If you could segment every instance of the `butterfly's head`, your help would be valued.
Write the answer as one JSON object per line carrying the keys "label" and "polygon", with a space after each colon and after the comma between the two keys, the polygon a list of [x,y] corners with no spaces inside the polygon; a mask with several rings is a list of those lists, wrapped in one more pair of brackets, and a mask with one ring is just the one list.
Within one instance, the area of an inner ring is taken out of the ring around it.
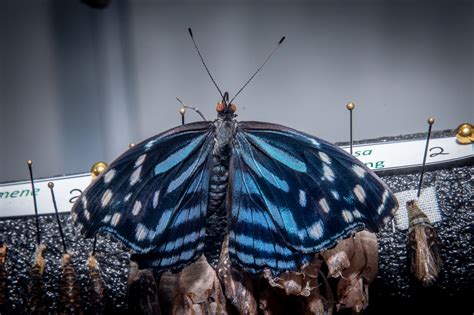
{"label": "butterfly's head", "polygon": [[224,98],[220,101],[218,102],[216,106],[216,110],[218,114],[218,117],[224,119],[231,119],[237,116],[236,115],[235,113],[237,108],[235,104],[229,103],[228,98],[228,94],[226,91],[224,94]]}

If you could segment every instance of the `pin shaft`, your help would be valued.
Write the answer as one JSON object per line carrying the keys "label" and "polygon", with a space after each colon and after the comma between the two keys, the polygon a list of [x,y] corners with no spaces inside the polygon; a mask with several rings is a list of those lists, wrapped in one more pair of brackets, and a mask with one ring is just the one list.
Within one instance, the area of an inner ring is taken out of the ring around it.
{"label": "pin shaft", "polygon": [[350,153],[352,156],[353,152],[353,114],[351,109],[350,112],[350,119],[349,117],[350,123]]}
{"label": "pin shaft", "polygon": [[427,135],[425,148],[423,160],[421,173],[420,176],[420,180],[418,185],[417,194],[417,198],[421,197],[420,196],[423,179],[425,171],[426,161],[429,146],[430,136],[431,138],[432,123],[430,123],[429,126],[428,133]]}
{"label": "pin shaft", "polygon": [[54,192],[54,186],[52,182],[51,181],[48,185],[50,189],[53,203],[55,212],[56,219],[58,224],[58,227],[64,251],[65,254],[67,251],[67,249],[64,235],[61,223],[59,216],[56,200]]}
{"label": "pin shaft", "polygon": [[30,178],[32,189],[32,193],[34,204],[35,215],[36,233],[37,242],[38,246],[41,242],[41,239],[39,223],[38,211],[37,204],[35,189],[33,176],[32,165],[31,161],[28,161],[28,166],[29,170]]}
{"label": "pin shaft", "polygon": [[92,256],[95,256],[97,243],[97,236],[94,236],[93,246],[92,251]]}

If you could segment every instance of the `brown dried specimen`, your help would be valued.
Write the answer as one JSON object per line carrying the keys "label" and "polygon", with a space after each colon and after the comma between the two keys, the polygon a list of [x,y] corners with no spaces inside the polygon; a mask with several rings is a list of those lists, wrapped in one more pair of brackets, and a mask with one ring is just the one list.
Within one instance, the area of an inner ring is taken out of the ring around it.
{"label": "brown dried specimen", "polygon": [[128,288],[129,308],[130,314],[161,314],[160,305],[158,295],[158,288],[152,270],[148,269],[140,270],[135,262],[131,261],[129,267]]}
{"label": "brown dried specimen", "polygon": [[160,297],[162,298],[163,312],[166,314],[226,314],[226,300],[220,283],[215,270],[209,264],[203,255],[197,261],[183,269],[180,273],[174,274],[167,272],[162,275],[159,287]]}
{"label": "brown dried specimen", "polygon": [[409,220],[408,241],[408,254],[411,266],[411,270],[415,277],[426,287],[433,285],[437,280],[442,265],[442,261],[439,250],[440,241],[436,231],[428,218],[413,200],[407,202],[407,208]]}
{"label": "brown dried specimen", "polygon": [[43,255],[43,251],[47,248],[42,243],[36,246],[34,261],[30,271],[27,288],[28,292],[28,308],[30,314],[46,314],[46,306],[44,302],[45,294],[43,279],[43,274],[45,267],[45,260]]}
{"label": "brown dried specimen", "polygon": [[76,278],[76,273],[72,261],[71,255],[67,253],[64,253],[61,259],[61,274],[59,282],[59,314],[82,314],[80,298],[80,288],[78,282]]}
{"label": "brown dried specimen", "polygon": [[353,238],[353,250],[354,254],[350,259],[350,266],[342,271],[337,287],[337,295],[338,301],[337,306],[337,310],[345,308],[351,308],[354,314],[358,314],[364,310],[368,305],[369,294],[368,289],[369,284],[374,280],[378,272],[378,245],[376,235],[366,231],[356,232]]}
{"label": "brown dried specimen", "polygon": [[[220,257],[216,272],[207,262],[204,256],[178,274],[164,273],[160,279],[159,292],[163,314],[263,314],[267,315],[286,314],[332,314],[335,303],[330,285],[320,268],[327,263],[329,276],[339,278],[337,288],[337,309],[350,308],[356,315],[368,306],[368,287],[378,273],[378,246],[375,234],[363,231],[342,241],[332,249],[315,255],[313,261],[302,268],[300,272],[287,272],[275,277],[267,269],[261,277],[252,276],[233,268],[229,259],[228,248],[228,238],[224,240]],[[151,292],[152,297],[157,295]]]}
{"label": "brown dried specimen", "polygon": [[99,265],[96,259],[93,255],[90,255],[88,259],[89,275],[89,289],[88,287],[89,295],[89,302],[91,305],[91,312],[95,314],[103,314],[105,307],[105,289],[102,278]]}
{"label": "brown dried specimen", "polygon": [[1,245],[0,243],[0,313],[3,311],[6,306],[8,300],[7,291],[7,283],[8,271],[7,273],[6,263],[8,247],[6,244],[2,243]]}
{"label": "brown dried specimen", "polygon": [[350,237],[339,242],[334,248],[321,252],[321,256],[322,256],[328,268],[328,277],[336,278],[340,276],[341,272],[346,269],[350,266],[350,261],[354,254],[354,238]]}
{"label": "brown dried specimen", "polygon": [[228,307],[234,307],[239,314],[257,314],[257,303],[254,294],[255,281],[244,273],[239,272],[232,268],[230,261],[228,249],[228,237],[227,235],[223,243],[222,249],[217,268],[217,274],[223,287],[225,296],[230,303]]}
{"label": "brown dried specimen", "polygon": [[[275,300],[275,296],[286,304],[291,305],[291,311],[304,314],[332,314],[333,302],[332,293],[326,280],[320,271],[323,261],[319,254],[316,254],[312,262],[302,268],[301,272],[285,272],[277,277],[273,277],[269,270],[264,271],[264,278],[267,279],[271,288],[264,291],[260,299],[259,308],[266,314],[279,314],[288,312],[288,305],[282,305]],[[321,285],[320,280],[322,280],[324,285],[324,294],[320,291]],[[294,296],[299,297],[292,301],[287,298],[289,296]],[[284,295],[279,297],[283,291]]]}

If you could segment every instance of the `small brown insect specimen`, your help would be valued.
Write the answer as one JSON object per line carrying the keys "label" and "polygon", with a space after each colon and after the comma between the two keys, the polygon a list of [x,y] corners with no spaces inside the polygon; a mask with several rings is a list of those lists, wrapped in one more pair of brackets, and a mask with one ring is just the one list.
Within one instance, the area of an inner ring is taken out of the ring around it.
{"label": "small brown insect specimen", "polygon": [[88,287],[90,301],[91,305],[91,311],[95,314],[103,314],[105,307],[105,289],[102,278],[99,264],[96,259],[94,255],[91,254],[88,259],[89,275],[89,289]]}
{"label": "small brown insect specimen", "polygon": [[426,287],[433,285],[436,281],[438,277],[442,263],[439,251],[440,240],[439,239],[436,231],[426,215],[418,206],[414,200],[412,200],[407,202],[407,208],[409,221],[408,240],[408,253],[411,265],[411,270],[415,277]]}
{"label": "small brown insect specimen", "polygon": [[5,243],[1,243],[3,244],[0,244],[0,314],[3,312],[8,300],[7,293],[7,282],[8,274],[6,266],[6,262],[8,247]]}
{"label": "small brown insect specimen", "polygon": [[64,253],[61,259],[61,270],[62,268],[59,284],[59,300],[60,304],[59,306],[61,314],[82,314],[80,300],[80,290],[78,282],[76,278],[76,273],[72,261],[71,255],[67,253]]}
{"label": "small brown insect specimen", "polygon": [[38,244],[36,248],[33,265],[30,270],[27,289],[28,289],[28,305],[30,314],[42,314],[46,313],[46,306],[44,302],[44,292],[45,294],[43,279],[43,275],[45,267],[45,260],[43,255],[43,251],[47,248],[42,244]]}
{"label": "small brown insect specimen", "polygon": [[130,261],[129,269],[128,286],[129,312],[135,314],[162,314],[158,295],[158,287],[151,269],[142,269],[140,270],[137,263]]}

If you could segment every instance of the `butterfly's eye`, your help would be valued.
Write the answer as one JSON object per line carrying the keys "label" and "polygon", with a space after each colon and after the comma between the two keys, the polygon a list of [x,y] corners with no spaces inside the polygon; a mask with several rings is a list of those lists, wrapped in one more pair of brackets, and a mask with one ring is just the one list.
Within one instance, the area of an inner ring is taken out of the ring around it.
{"label": "butterfly's eye", "polygon": [[232,113],[235,113],[237,109],[237,108],[235,104],[231,104],[230,103],[229,108]]}
{"label": "butterfly's eye", "polygon": [[226,107],[224,103],[221,101],[222,102],[218,102],[216,106],[216,110],[218,113],[222,113],[224,112]]}

